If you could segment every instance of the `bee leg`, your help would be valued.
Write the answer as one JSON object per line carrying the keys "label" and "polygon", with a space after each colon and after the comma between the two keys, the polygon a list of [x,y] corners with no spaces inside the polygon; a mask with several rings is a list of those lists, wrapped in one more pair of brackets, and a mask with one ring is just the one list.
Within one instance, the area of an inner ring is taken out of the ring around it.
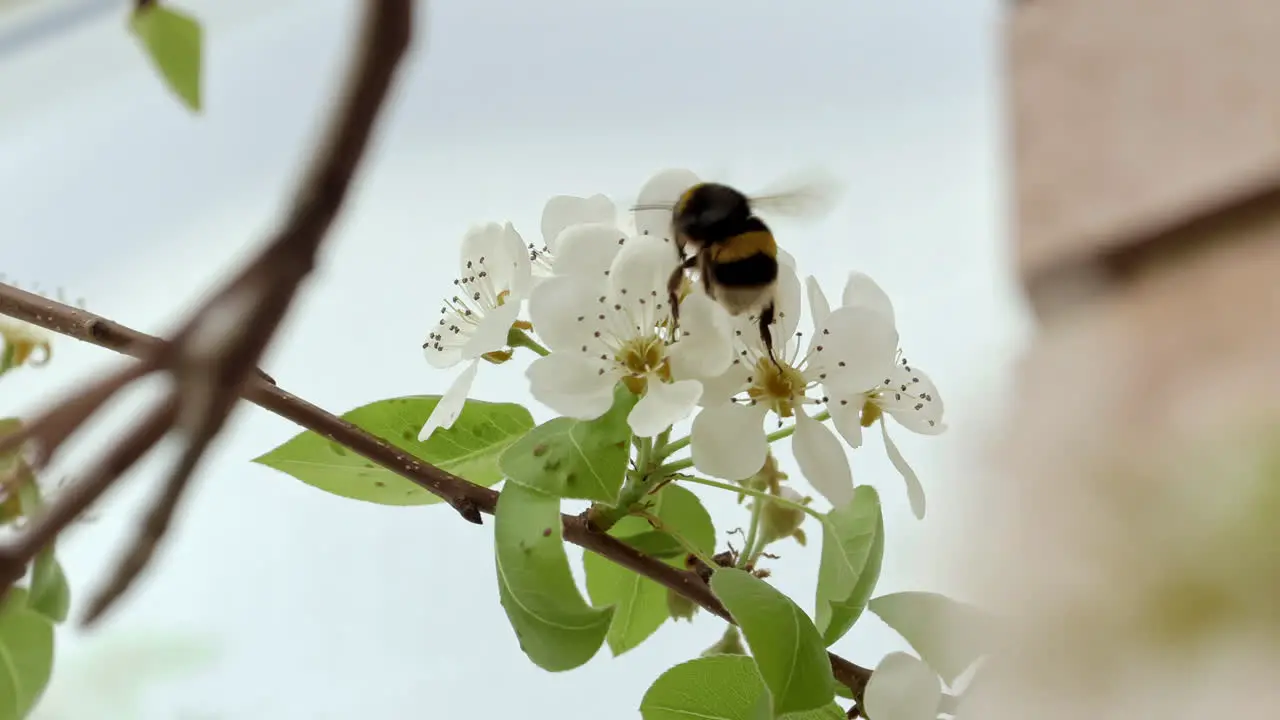
{"label": "bee leg", "polygon": [[781,370],[781,366],[775,355],[773,340],[770,327],[775,319],[775,306],[773,302],[770,302],[762,308],[758,321],[759,331],[771,361]]}
{"label": "bee leg", "polygon": [[671,328],[673,332],[678,326],[679,319],[680,293],[686,270],[691,267],[697,260],[697,255],[686,259],[670,274],[668,282],[668,298],[670,305],[672,324]]}

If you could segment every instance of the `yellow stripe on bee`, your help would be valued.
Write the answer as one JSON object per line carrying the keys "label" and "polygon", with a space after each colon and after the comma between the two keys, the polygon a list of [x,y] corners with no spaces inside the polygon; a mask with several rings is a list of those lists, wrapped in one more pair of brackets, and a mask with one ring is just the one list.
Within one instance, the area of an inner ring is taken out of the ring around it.
{"label": "yellow stripe on bee", "polygon": [[752,231],[737,235],[724,242],[711,246],[712,258],[715,263],[728,263],[761,254],[776,258],[776,242],[771,232],[765,231]]}
{"label": "yellow stripe on bee", "polygon": [[705,184],[703,183],[698,183],[685,190],[678,198],[674,204],[672,210],[673,216],[677,217],[683,213],[686,206],[694,194],[700,188]]}

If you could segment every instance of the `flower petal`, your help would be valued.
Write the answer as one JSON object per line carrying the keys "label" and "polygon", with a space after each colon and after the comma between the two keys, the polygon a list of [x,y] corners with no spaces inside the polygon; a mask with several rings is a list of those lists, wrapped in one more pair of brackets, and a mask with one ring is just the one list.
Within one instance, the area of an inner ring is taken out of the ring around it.
{"label": "flower petal", "polygon": [[667,285],[668,279],[679,263],[672,246],[658,238],[651,236],[640,236],[626,243],[618,252],[610,268],[609,282],[612,289],[610,296],[634,326],[632,332],[649,333],[661,318],[669,317]]}
{"label": "flower petal", "polygon": [[753,406],[727,402],[723,402],[703,409],[694,419],[691,430],[691,451],[695,468],[700,472],[727,480],[736,481],[750,477],[761,469],[767,456],[768,444],[763,429],[763,423],[767,410],[762,404]]}
{"label": "flower petal", "polygon": [[474,275],[481,258],[491,258],[498,252],[498,248],[503,238],[503,227],[495,222],[472,225],[464,235],[460,253],[460,277],[466,278]]}
{"label": "flower petal", "polygon": [[776,320],[772,326],[771,335],[777,347],[789,349],[794,340],[802,311],[802,298],[803,292],[799,278],[794,269],[780,265],[774,293],[775,313]]}
{"label": "flower petal", "polygon": [[563,195],[555,196],[548,200],[544,208],[541,220],[541,230],[545,246],[554,253],[558,245],[558,237],[563,230],[572,225],[587,223],[601,223],[613,225],[617,223],[617,213],[615,205],[611,199],[601,193],[588,197],[582,197]]}
{"label": "flower petal", "polygon": [[856,395],[851,397],[831,398],[827,405],[834,427],[839,434],[852,449],[860,448],[862,441],[861,410],[865,402],[864,396]]}
{"label": "flower petal", "polygon": [[645,394],[632,409],[628,418],[629,425],[636,436],[643,437],[653,437],[689,416],[697,405],[702,392],[701,384],[693,380],[685,380],[672,383],[664,383],[654,376],[650,376]]}
{"label": "flower petal", "polygon": [[487,263],[491,280],[498,291],[507,290],[510,294],[504,301],[509,304],[518,304],[526,298],[532,283],[532,269],[530,255],[525,241],[512,224],[509,222],[504,225],[502,238],[499,246],[503,252],[504,262],[499,266]]}
{"label": "flower petal", "polygon": [[557,248],[552,265],[554,275],[577,275],[600,279],[604,278],[618,252],[628,239],[626,232],[612,223],[587,223],[569,226],[556,239]]}
{"label": "flower petal", "polygon": [[617,377],[607,372],[601,374],[598,368],[581,357],[554,352],[549,355],[534,360],[526,370],[526,376],[530,382],[530,391],[534,398],[561,415],[583,420],[592,420],[601,416],[611,408],[613,403],[613,389]]}
{"label": "flower petal", "polygon": [[880,720],[933,720],[938,716],[942,695],[941,682],[936,673],[920,660],[906,653],[894,652],[885,656],[872,674],[865,691],[864,702],[867,716]]}
{"label": "flower petal", "polygon": [[908,497],[913,514],[919,519],[923,519],[926,509],[926,500],[924,490],[917,476],[888,434],[886,423],[882,418],[879,422],[887,454],[891,462],[902,476],[906,484]]}
{"label": "flower petal", "polygon": [[474,359],[467,368],[455,378],[453,382],[440,399],[420,431],[418,438],[418,442],[425,442],[437,428],[450,428],[463,410],[468,394],[477,374],[479,361]]}
{"label": "flower petal", "polygon": [[472,331],[471,337],[461,349],[461,356],[466,359],[476,358],[485,353],[502,349],[506,346],[508,335],[512,325],[518,318],[521,308],[520,303],[507,303],[485,313]]}
{"label": "flower petal", "polygon": [[[426,360],[434,369],[447,369],[462,361],[462,343],[455,342],[461,336],[457,326],[449,323],[452,315],[446,314],[446,319],[442,319],[434,329],[423,347],[424,356]],[[451,341],[445,342],[446,335]]]}
{"label": "flower petal", "polygon": [[826,324],[831,312],[829,301],[814,276],[810,275],[806,280],[808,299],[812,323],[815,333],[820,333],[822,327]]}
{"label": "flower petal", "polygon": [[693,293],[681,302],[681,333],[678,340],[668,350],[672,374],[676,379],[718,377],[728,369],[734,358],[730,317],[720,305],[702,293]]}
{"label": "flower petal", "polygon": [[883,314],[891,324],[895,324],[895,314],[890,298],[880,286],[866,274],[858,272],[851,272],[843,292],[842,303],[844,307],[867,307]]}
{"label": "flower petal", "polygon": [[575,352],[581,350],[581,346],[592,341],[595,330],[599,327],[597,309],[600,297],[605,291],[603,282],[593,283],[584,278],[576,277],[556,276],[545,279],[532,292],[529,301],[529,317],[540,339],[554,352]]}
{"label": "flower petal", "polygon": [[919,434],[936,435],[945,431],[947,426],[943,420],[944,404],[932,379],[916,366],[899,364],[888,374],[884,389],[875,398],[875,402],[905,428]]}
{"label": "flower petal", "polygon": [[637,197],[636,206],[660,205],[663,209],[634,210],[634,220],[637,233],[641,235],[650,235],[670,239],[672,214],[671,208],[683,192],[701,181],[697,175],[686,169],[668,169],[659,172],[650,178],[642,187]]}
{"label": "flower petal", "polygon": [[748,386],[748,379],[751,375],[751,370],[736,357],[723,374],[712,378],[705,378],[701,380],[704,388],[700,403],[704,407],[721,403],[746,390]]}
{"label": "flower petal", "polygon": [[793,255],[780,247],[778,247],[776,253],[778,262],[783,266],[789,268],[794,271],[798,267]]}
{"label": "flower petal", "polygon": [[830,429],[801,411],[796,413],[796,430],[792,439],[793,452],[801,471],[812,487],[824,497],[835,507],[840,508],[851,502],[854,496],[853,480],[847,457],[840,441]]}
{"label": "flower petal", "polygon": [[893,368],[898,345],[898,333],[892,324],[880,312],[864,307],[844,307],[832,312],[820,333],[814,337],[810,365],[813,370],[826,375],[821,380],[835,391],[830,394],[848,394],[868,391],[882,384]]}

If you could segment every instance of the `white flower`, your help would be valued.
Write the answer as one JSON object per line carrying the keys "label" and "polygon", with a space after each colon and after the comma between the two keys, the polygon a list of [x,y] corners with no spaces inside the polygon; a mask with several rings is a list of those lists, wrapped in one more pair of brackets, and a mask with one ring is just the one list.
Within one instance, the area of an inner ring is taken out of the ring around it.
{"label": "white flower", "polygon": [[0,337],[3,341],[3,347],[0,351],[0,372],[24,365],[36,367],[45,365],[51,358],[52,333],[40,327],[24,321],[0,314]]}
{"label": "white flower", "polygon": [[[678,263],[671,244],[652,237],[619,238],[618,242],[601,244],[587,233],[565,233],[559,238],[565,253],[556,260],[556,275],[540,283],[530,298],[530,317],[551,354],[534,361],[526,371],[534,397],[562,415],[589,421],[602,415],[612,406],[614,386],[620,381],[641,397],[627,419],[634,434],[651,438],[692,412],[703,392],[699,379],[721,375],[732,361],[729,315],[701,293],[688,296],[681,303],[681,329],[673,337],[667,328],[671,317],[666,282]],[[589,272],[584,266],[569,274],[560,274],[560,264],[594,244],[597,253],[583,252],[598,263],[607,249],[613,256],[607,268]]]}
{"label": "white flower", "polygon": [[942,696],[942,686],[938,675],[922,661],[906,653],[894,652],[886,655],[873,672],[866,688],[863,700],[867,716],[880,720],[933,720],[938,717]]}
{"label": "white flower", "polygon": [[[583,274],[597,276],[608,269],[619,249],[629,236],[652,234],[670,241],[671,209],[661,210],[637,211],[633,213],[635,233],[620,224],[615,204],[606,195],[598,194],[587,198],[572,196],[555,196],[546,203],[542,217],[543,248],[539,249],[530,243],[529,248],[535,284],[552,275]],[[663,170],[647,180],[640,192],[638,203],[672,205],[684,190],[698,182],[698,178],[688,170]]]}
{"label": "white flower", "polygon": [[672,216],[671,208],[685,191],[702,180],[690,170],[677,168],[659,171],[643,184],[636,201],[638,209],[633,212],[633,219],[637,235],[651,235],[672,240],[670,236]]}
{"label": "white flower", "polygon": [[845,451],[834,432],[806,412],[805,406],[827,405],[834,417],[893,370],[898,336],[892,320],[877,309],[859,305],[830,311],[820,294],[812,300],[815,332],[802,355],[797,330],[801,301],[800,283],[794,271],[784,263],[780,268],[775,302],[777,318],[771,328],[778,365],[771,361],[758,332],[755,316],[739,317],[735,331],[739,354],[725,374],[705,383],[704,408],[694,420],[692,431],[692,458],[698,471],[737,481],[759,471],[769,449],[762,425],[769,411],[781,419],[795,417],[792,451],[804,476],[817,491],[838,508],[853,500],[853,480]]}
{"label": "white flower", "polygon": [[469,364],[446,391],[419,433],[418,441],[424,441],[438,428],[449,428],[460,413],[477,372],[480,358],[505,348],[510,329],[517,319],[531,284],[531,262],[524,241],[511,224],[490,223],[469,229],[462,242],[460,277],[453,282],[458,292],[445,302],[438,325],[430,334],[423,346],[426,359],[434,368],[445,369],[465,361]]}
{"label": "white flower", "polygon": [[528,249],[535,281],[552,275],[561,233],[574,226],[585,224],[616,224],[617,210],[612,200],[600,193],[587,198],[563,195],[551,197],[544,207],[541,220],[541,230],[544,243],[540,249],[530,242]]}
{"label": "white flower", "polygon": [[[900,425],[918,434],[937,435],[947,430],[943,417],[944,406],[935,384],[927,374],[909,363],[898,350],[896,363],[871,387],[850,396],[848,386],[839,391],[829,390],[830,396],[839,400],[828,405],[836,429],[853,448],[860,447],[862,440],[862,428],[879,422],[887,455],[906,483],[910,505],[917,518],[923,518],[926,504],[924,491],[917,476],[888,434],[884,414],[892,416]],[[895,324],[894,309],[886,293],[867,275],[855,272],[850,274],[842,298],[843,308],[858,307],[877,313],[891,325]],[[811,306],[816,317],[826,313],[827,301],[814,279],[810,276],[808,283]]]}

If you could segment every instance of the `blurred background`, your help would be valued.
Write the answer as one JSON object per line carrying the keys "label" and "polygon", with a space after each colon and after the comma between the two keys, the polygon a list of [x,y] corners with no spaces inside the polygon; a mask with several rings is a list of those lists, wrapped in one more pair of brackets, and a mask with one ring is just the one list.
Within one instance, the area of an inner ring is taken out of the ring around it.
{"label": "blurred background", "polygon": [[[419,348],[457,269],[458,240],[472,222],[510,220],[534,243],[543,204],[550,195],[607,193],[624,207],[653,171],[679,166],[750,189],[804,168],[823,167],[846,183],[843,205],[822,224],[777,228],[801,269],[837,295],[849,270],[869,272],[893,297],[907,357],[933,376],[947,405],[950,432],[937,439],[894,433],[930,495],[925,521],[911,517],[903,487],[874,434],[852,460],[856,481],[875,484],[884,496],[888,544],[879,594],[912,588],[947,592],[957,575],[944,547],[959,520],[985,431],[1006,400],[1004,386],[1028,326],[1005,247],[997,2],[988,0],[798,2],[735,1],[438,0],[420,4],[418,42],[322,264],[263,366],[286,388],[336,413],[384,396],[442,393],[454,375],[428,367]],[[225,719],[483,717],[557,718],[633,717],[646,687],[667,667],[695,656],[719,637],[724,624],[702,613],[692,627],[667,625],[645,644],[615,660],[605,650],[578,671],[549,675],[523,657],[497,599],[490,534],[441,507],[387,508],[335,498],[249,460],[297,433],[296,426],[244,405],[209,456],[177,524],[146,577],[98,630],[61,632],[54,676],[38,718]],[[167,91],[126,30],[129,2],[97,0],[11,0],[0,6],[0,273],[22,286],[84,298],[88,309],[150,333],[162,333],[272,230],[340,81],[361,3],[332,0],[180,0],[205,26],[205,113],[192,117]],[[77,601],[98,587],[126,543],[138,510],[171,456],[161,451],[138,469],[59,545]],[[0,413],[27,414],[120,360],[106,351],[61,338],[49,367],[12,373],[0,386]],[[833,649],[866,667],[906,644],[870,614]],[[774,579],[810,610],[820,548],[786,543]],[[539,422],[551,416],[529,399],[519,367],[483,367],[474,397],[528,402]],[[148,394],[144,388],[120,403],[57,466],[64,474],[105,442]],[[722,533],[747,519],[731,498],[700,491]]]}

